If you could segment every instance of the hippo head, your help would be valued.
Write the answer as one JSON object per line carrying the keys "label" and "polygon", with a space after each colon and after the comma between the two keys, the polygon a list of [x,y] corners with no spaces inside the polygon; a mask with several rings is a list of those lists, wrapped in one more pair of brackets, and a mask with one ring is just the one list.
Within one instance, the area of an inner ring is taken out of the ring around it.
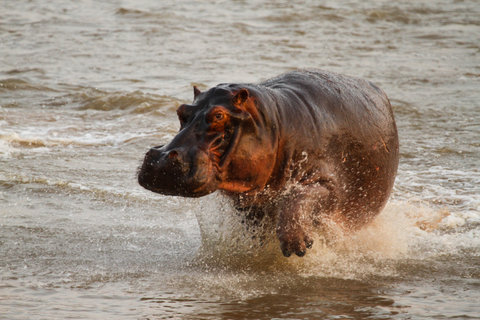
{"label": "hippo head", "polygon": [[264,129],[270,127],[265,122],[265,117],[261,115],[255,98],[247,88],[232,84],[223,84],[202,93],[194,86],[194,103],[180,105],[177,111],[181,129],[171,142],[166,145],[151,148],[146,154],[138,176],[140,185],[151,191],[167,195],[190,197],[201,197],[219,189],[235,193],[239,193],[262,189],[266,184],[274,167],[275,143],[271,133]]}

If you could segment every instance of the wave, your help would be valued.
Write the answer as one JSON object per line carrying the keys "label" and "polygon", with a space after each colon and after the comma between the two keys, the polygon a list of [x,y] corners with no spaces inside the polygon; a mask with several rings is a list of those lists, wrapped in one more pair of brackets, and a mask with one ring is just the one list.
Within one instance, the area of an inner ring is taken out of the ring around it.
{"label": "wave", "polygon": [[383,9],[368,10],[362,14],[366,15],[366,20],[371,23],[375,23],[380,21],[393,22],[405,24],[417,24],[421,22],[421,18],[417,17],[411,13],[403,11],[397,8],[387,8]]}
{"label": "wave", "polygon": [[380,8],[360,10],[360,12],[366,19],[370,23],[384,22],[397,23],[408,25],[419,25],[428,20],[431,23],[437,23],[441,25],[455,24],[462,25],[469,25],[478,26],[480,23],[476,18],[463,8],[453,8],[449,10],[439,9],[437,7],[415,6],[411,7],[401,8],[395,5],[396,6],[384,6]]}
{"label": "wave", "polygon": [[44,70],[40,68],[16,68],[6,71],[5,73],[9,75],[23,74],[26,73],[34,73],[43,75],[46,73],[45,70]]}
{"label": "wave", "polygon": [[92,135],[83,135],[76,137],[63,138],[43,137],[20,136],[16,133],[9,133],[7,134],[0,134],[0,154],[6,156],[10,156],[14,153],[20,151],[20,148],[37,149],[76,146],[80,147],[97,146],[104,146],[115,145],[125,143],[129,143],[145,137],[140,134],[134,133],[121,133],[106,135],[100,135],[96,136]]}
{"label": "wave", "polygon": [[172,20],[183,18],[179,16],[175,13],[176,12],[164,10],[156,12],[140,10],[138,9],[131,9],[122,7],[117,9],[115,13],[117,15],[137,19],[153,19],[160,23],[164,23],[165,19]]}
{"label": "wave", "polygon": [[9,152],[14,151],[16,147],[38,148],[42,147],[65,146],[71,145],[75,143],[72,141],[61,139],[51,140],[47,140],[39,138],[30,138],[22,137],[15,133],[10,134],[0,134],[0,141],[2,142],[5,149],[6,150],[8,146],[12,147]]}
{"label": "wave", "polygon": [[19,185],[35,185],[44,187],[34,191],[50,194],[65,194],[72,195],[76,194],[84,196],[90,196],[106,203],[112,203],[116,204],[120,201],[124,201],[130,203],[137,203],[150,204],[154,203],[157,199],[139,188],[131,191],[118,190],[111,186],[102,186],[88,185],[77,182],[55,179],[39,176],[28,176],[20,174],[6,174],[0,175],[0,186],[4,186],[11,187]]}
{"label": "wave", "polygon": [[128,92],[108,92],[93,88],[89,88],[79,87],[72,90],[73,92],[63,96],[57,97],[45,104],[49,106],[68,106],[78,110],[96,110],[100,111],[127,110],[131,113],[142,114],[160,110],[168,112],[175,110],[182,101],[174,97],[162,95],[151,94],[147,94],[140,91]]}
{"label": "wave", "polygon": [[[143,93],[139,91],[131,92],[108,92],[91,88],[76,88],[66,95],[51,97],[39,103],[41,108],[37,105],[31,106],[24,106],[22,100],[15,105],[8,105],[10,111],[0,116],[0,154],[4,157],[9,157],[14,153],[25,148],[39,151],[43,148],[105,146],[115,146],[134,143],[141,139],[152,137],[159,138],[166,135],[169,137],[177,130],[175,110],[182,101],[173,97]],[[30,115],[25,118],[26,113]]]}
{"label": "wave", "polygon": [[43,85],[35,84],[26,80],[15,78],[10,78],[6,79],[0,79],[0,92],[28,90],[33,91],[43,91],[56,92],[56,90]]}
{"label": "wave", "polygon": [[[115,91],[111,92],[102,90],[96,88],[62,84],[55,88],[18,78],[9,78],[7,79],[0,79],[0,92],[33,91],[49,92],[50,94],[44,100],[39,102],[43,107],[61,107],[72,108],[78,110],[96,110],[100,111],[125,110],[135,113],[141,114],[159,110],[171,111],[175,111],[179,104],[185,101],[170,96],[147,93],[139,91],[127,92]],[[24,72],[20,70],[11,70],[11,72]],[[55,94],[61,92],[68,92],[65,94]],[[13,106],[18,108],[18,103]],[[134,79],[129,79],[129,81],[134,81]]]}

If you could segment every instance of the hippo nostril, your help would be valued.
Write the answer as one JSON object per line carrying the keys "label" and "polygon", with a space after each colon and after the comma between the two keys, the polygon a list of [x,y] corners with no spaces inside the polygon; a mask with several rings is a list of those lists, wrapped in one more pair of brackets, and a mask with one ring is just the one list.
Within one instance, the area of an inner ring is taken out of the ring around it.
{"label": "hippo nostril", "polygon": [[168,155],[168,158],[172,160],[177,158],[178,156],[178,152],[176,151],[170,151]]}

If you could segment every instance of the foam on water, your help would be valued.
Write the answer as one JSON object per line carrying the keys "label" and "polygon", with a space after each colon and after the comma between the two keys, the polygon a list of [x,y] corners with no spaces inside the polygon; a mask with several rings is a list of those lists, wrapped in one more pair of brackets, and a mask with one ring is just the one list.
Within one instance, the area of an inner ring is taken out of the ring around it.
{"label": "foam on water", "polygon": [[265,272],[284,272],[319,277],[332,277],[344,279],[363,279],[372,276],[394,276],[398,274],[398,265],[409,259],[423,259],[457,253],[462,249],[472,249],[480,247],[480,240],[478,228],[473,228],[467,232],[461,232],[460,228],[478,223],[479,215],[471,212],[451,212],[426,205],[401,201],[390,201],[381,214],[371,223],[358,231],[346,233],[331,223],[325,233],[315,233],[313,249],[307,251],[307,255],[301,258],[294,256],[286,259],[281,253],[278,241],[273,233],[261,240],[241,223],[241,218],[229,204],[227,200],[218,195],[212,195],[202,200],[202,208],[195,212],[202,235],[202,245],[196,262],[207,269]]}
{"label": "foam on water", "polygon": [[[33,125],[29,127],[18,129],[14,132],[10,130],[0,130],[0,143],[2,143],[1,153],[9,154],[17,148],[24,148],[37,152],[45,152],[50,150],[47,148],[58,147],[87,147],[110,146],[117,146],[134,141],[144,139],[150,135],[142,132],[123,132],[119,130],[114,134],[108,130],[112,129],[110,124],[105,121],[101,121],[93,122],[89,125],[92,129],[85,131],[75,127],[75,124],[65,126],[59,123],[56,127],[52,126],[48,130],[37,125]],[[167,132],[161,136],[165,140],[171,137],[171,133]],[[118,127],[121,126],[121,122],[114,125]]]}
{"label": "foam on water", "polygon": [[0,139],[0,157],[5,158],[10,158],[15,149],[6,141]]}

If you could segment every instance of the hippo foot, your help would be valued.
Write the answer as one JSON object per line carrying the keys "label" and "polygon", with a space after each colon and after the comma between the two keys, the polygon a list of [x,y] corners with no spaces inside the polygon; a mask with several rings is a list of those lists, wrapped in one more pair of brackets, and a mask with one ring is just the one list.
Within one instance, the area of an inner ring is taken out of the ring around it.
{"label": "hippo foot", "polygon": [[302,257],[306,254],[307,249],[312,248],[313,244],[313,239],[308,235],[301,229],[296,230],[288,232],[278,232],[278,237],[280,241],[280,245],[282,252],[285,257],[290,257],[292,253],[295,253],[297,256]]}

